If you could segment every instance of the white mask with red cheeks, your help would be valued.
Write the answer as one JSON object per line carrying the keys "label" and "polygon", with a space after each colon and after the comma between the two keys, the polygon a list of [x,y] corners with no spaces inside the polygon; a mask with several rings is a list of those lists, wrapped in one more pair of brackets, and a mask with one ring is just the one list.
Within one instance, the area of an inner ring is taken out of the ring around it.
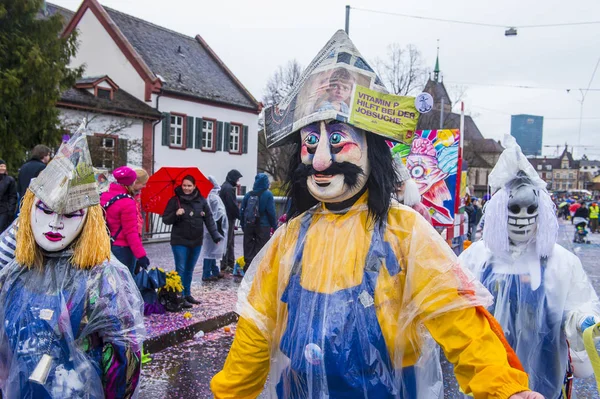
{"label": "white mask with red cheeks", "polygon": [[36,198],[31,210],[31,225],[36,243],[43,249],[48,252],[55,252],[60,251],[68,247],[80,234],[84,226],[87,214],[87,209],[82,209],[69,214],[60,214],[53,211],[40,200]]}
{"label": "white mask with red cheeks", "polygon": [[[305,127],[301,131],[301,159],[303,164],[312,166],[316,173],[308,176],[307,181],[308,190],[314,198],[321,202],[332,203],[342,202],[353,197],[363,189],[370,173],[370,167],[367,152],[367,142],[365,132],[343,123],[335,121],[328,123],[322,121]],[[331,174],[326,170],[334,163],[342,163],[345,162],[351,163],[361,168],[363,172],[358,176],[356,184],[350,186],[345,182],[344,174]]]}

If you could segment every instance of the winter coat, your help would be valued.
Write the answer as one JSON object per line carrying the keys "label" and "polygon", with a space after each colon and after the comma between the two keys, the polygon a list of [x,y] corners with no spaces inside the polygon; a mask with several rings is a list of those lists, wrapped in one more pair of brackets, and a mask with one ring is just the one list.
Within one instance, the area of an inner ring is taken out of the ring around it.
{"label": "winter coat", "polygon": [[20,198],[24,196],[29,185],[32,179],[37,177],[41,171],[45,169],[46,165],[41,160],[35,159],[31,159],[24,164],[23,164],[19,171],[18,176],[17,190]]}
{"label": "winter coat", "polygon": [[259,205],[260,227],[271,227],[276,230],[277,226],[277,220],[275,208],[274,199],[272,192],[268,190],[269,184],[268,176],[262,172],[261,174],[257,175],[252,191],[246,194],[243,199],[241,209],[241,221],[242,227],[245,227],[244,213],[248,200],[251,195],[260,193]]}
{"label": "winter coat", "polygon": [[[214,241],[224,238],[218,232],[209,206],[206,200],[202,197],[197,188],[191,195],[185,195],[181,187],[175,188],[175,196],[169,200],[163,215],[163,222],[168,225],[173,225],[171,236],[171,245],[182,245],[191,248],[201,246],[203,242],[204,232],[204,224]],[[183,215],[176,215],[178,208],[183,208],[185,212]]]}
{"label": "winter coat", "polygon": [[225,182],[221,186],[220,190],[219,195],[223,202],[225,206],[227,214],[228,220],[232,221],[236,219],[240,219],[240,211],[237,203],[236,194],[237,189],[236,186],[237,182],[242,175],[236,170],[231,170],[228,174]]}
{"label": "winter coat", "polygon": [[[134,198],[122,198],[113,203],[106,211],[106,219],[109,229],[111,237],[115,237],[113,245],[129,247],[138,260],[146,255],[146,251],[144,250],[138,228],[137,206]],[[129,194],[126,187],[116,183],[112,183],[107,192],[102,193],[100,203],[103,206],[116,195],[123,194]]]}
{"label": "winter coat", "polygon": [[17,185],[13,177],[4,174],[0,174],[0,215],[7,214],[11,216],[9,222],[12,221],[12,217],[15,213],[17,201]]}
{"label": "winter coat", "polygon": [[580,206],[575,212],[574,217],[579,217],[587,219],[589,216],[589,209],[586,207]]}

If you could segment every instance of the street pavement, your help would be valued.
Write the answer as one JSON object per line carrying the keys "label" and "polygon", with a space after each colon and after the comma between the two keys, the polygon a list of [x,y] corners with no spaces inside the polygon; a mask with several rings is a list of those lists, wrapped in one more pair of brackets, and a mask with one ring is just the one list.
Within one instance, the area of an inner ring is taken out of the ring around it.
{"label": "street pavement", "polygon": [[[222,368],[235,332],[235,325],[231,325],[228,330],[220,329],[175,346],[153,355],[153,361],[143,367],[141,385],[140,398],[206,399],[212,397],[209,386],[211,378]],[[572,241],[574,228],[570,223],[561,221],[559,233],[559,243],[579,256],[585,269],[596,291],[600,291],[600,235],[590,235],[591,244],[574,244]],[[442,365],[444,376],[445,399],[462,398],[452,371],[452,365],[443,359]],[[599,398],[594,378],[575,381],[575,391],[578,399]],[[166,267],[167,257],[172,256],[169,248],[163,244],[153,244],[149,250],[149,256],[158,260],[163,259]],[[239,236],[236,245],[236,252],[241,252],[241,239]],[[259,398],[267,398],[264,392]],[[195,276],[196,281],[202,276]]]}

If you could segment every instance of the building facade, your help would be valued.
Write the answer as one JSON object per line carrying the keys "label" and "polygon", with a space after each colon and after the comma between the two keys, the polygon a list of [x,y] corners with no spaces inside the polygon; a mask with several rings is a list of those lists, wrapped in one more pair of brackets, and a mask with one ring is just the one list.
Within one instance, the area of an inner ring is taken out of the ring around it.
{"label": "building facade", "polygon": [[520,114],[522,115],[511,115],[511,134],[516,140],[525,155],[530,156],[541,156],[542,152],[543,128],[543,117],[530,115]]}
{"label": "building facade", "polygon": [[[142,166],[151,173],[165,166],[196,166],[206,175],[213,175],[219,181],[223,181],[229,169],[239,169],[244,176],[241,180],[241,186],[252,186],[257,167],[258,129],[258,116],[261,106],[203,39],[199,35],[191,37],[175,32],[101,5],[97,0],[85,0],[66,24],[63,35],[67,36],[77,29],[79,46],[77,54],[71,61],[74,66],[85,65],[85,76],[70,93],[65,93],[59,105],[64,119],[72,124],[85,115],[91,115],[88,128],[100,148],[101,160],[95,162],[109,168],[123,163],[134,166]],[[59,12],[68,18],[67,10],[48,4],[49,12]]]}
{"label": "building facade", "polygon": [[570,151],[565,147],[563,153],[557,158],[540,157],[538,158],[529,158],[530,162],[536,170],[538,174],[547,184],[547,189],[551,191],[565,191],[582,189],[579,170],[580,166],[579,161],[574,160]]}

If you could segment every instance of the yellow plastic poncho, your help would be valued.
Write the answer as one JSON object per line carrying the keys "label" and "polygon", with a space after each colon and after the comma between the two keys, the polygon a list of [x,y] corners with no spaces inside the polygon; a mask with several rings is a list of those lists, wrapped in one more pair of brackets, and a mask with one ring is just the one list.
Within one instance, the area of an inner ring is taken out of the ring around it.
{"label": "yellow plastic poncho", "polygon": [[513,352],[508,347],[495,321],[483,308],[490,304],[491,296],[471,275],[461,269],[449,247],[426,221],[410,208],[394,203],[383,225],[375,225],[368,215],[367,192],[352,207],[341,212],[333,212],[319,205],[281,227],[253,262],[240,287],[237,311],[240,315],[236,336],[223,369],[210,383],[216,398],[254,398],[261,394],[270,371],[268,390],[272,398],[337,398],[443,398],[443,385],[436,340],[455,367],[455,373],[462,390],[479,398],[506,398],[515,393],[528,390],[528,380]]}

